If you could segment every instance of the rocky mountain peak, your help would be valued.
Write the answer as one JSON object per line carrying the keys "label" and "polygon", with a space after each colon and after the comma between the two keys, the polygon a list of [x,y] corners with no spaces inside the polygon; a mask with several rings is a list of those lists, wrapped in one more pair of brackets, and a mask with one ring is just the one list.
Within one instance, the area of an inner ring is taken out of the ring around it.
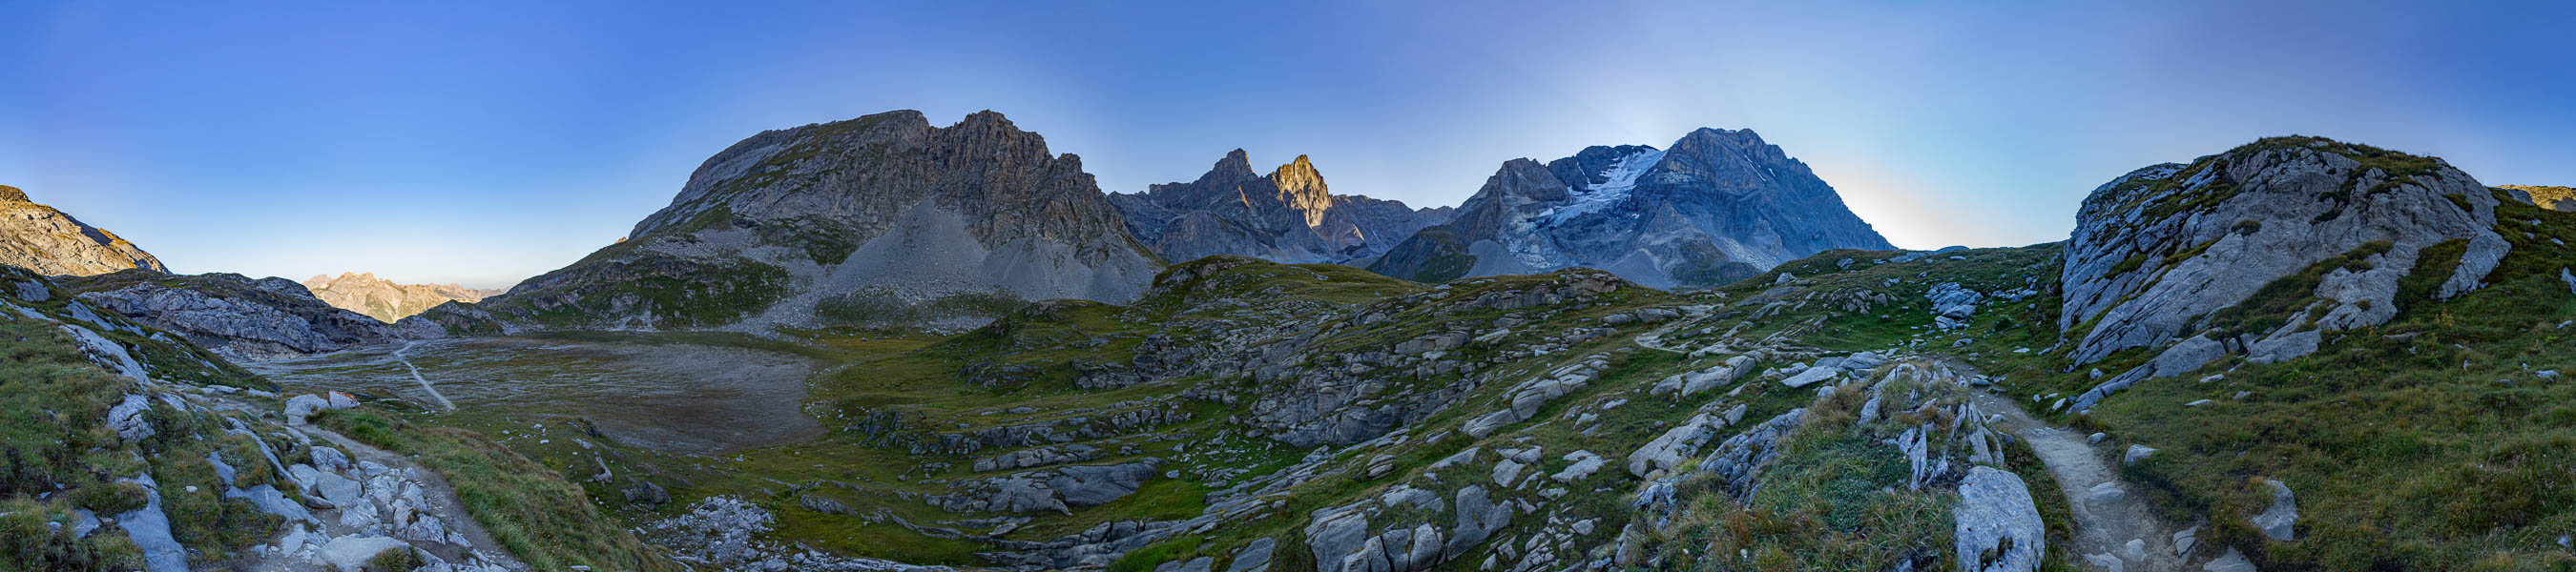
{"label": "rocky mountain peak", "polygon": [[[932,127],[918,111],[902,110],[760,133],[736,143],[702,163],[670,205],[639,222],[628,238],[564,269],[531,279],[507,294],[477,305],[508,322],[569,315],[562,324],[532,324],[538,327],[671,328],[729,327],[756,331],[774,324],[817,326],[833,308],[889,304],[908,306],[956,295],[1003,295],[1033,300],[1067,298],[1122,302],[1137,296],[1161,264],[1127,234],[1076,155],[1051,153],[1042,137],[989,110],[970,114],[946,128]],[[453,327],[483,321],[461,311],[424,317]]]}
{"label": "rocky mountain peak", "polygon": [[[1757,273],[1780,263],[1836,248],[1883,250],[1893,247],[1849,210],[1837,193],[1802,164],[1750,131],[1701,128],[1690,132],[1665,149],[1641,145],[1587,147],[1573,156],[1545,163],[1523,158],[1506,162],[1455,214],[1447,232],[1426,236],[1416,251],[1387,257],[1371,268],[1389,275],[1427,281],[1495,274],[1525,274],[1576,266],[1606,269],[1653,287],[1712,286]],[[1418,266],[1401,268],[1390,260]]]}
{"label": "rocky mountain peak", "polygon": [[0,263],[26,268],[48,276],[87,276],[138,268],[155,272],[166,272],[166,268],[156,258],[112,232],[86,224],[68,214],[46,205],[32,202],[21,189],[0,185]]}
{"label": "rocky mountain peak", "polygon": [[1322,176],[1314,167],[1306,155],[1299,155],[1293,161],[1274,170],[1267,178],[1279,190],[1279,198],[1291,208],[1302,212],[1306,223],[1310,228],[1323,225],[1329,210],[1333,208],[1334,200]]}
{"label": "rocky mountain peak", "polygon": [[1229,152],[1213,165],[1211,169],[1198,180],[1202,184],[1235,182],[1259,177],[1251,167],[1247,153],[1244,149],[1238,148]]}
{"label": "rocky mountain peak", "polygon": [[310,295],[332,306],[363,314],[386,323],[393,323],[451,301],[474,302],[504,293],[500,290],[484,290],[468,288],[455,284],[399,284],[376,276],[369,272],[345,272],[337,276],[316,275],[296,287],[309,291]]}
{"label": "rocky mountain peak", "polygon": [[1178,263],[1212,255],[1229,254],[1289,263],[1340,262],[1375,256],[1418,229],[1447,220],[1448,210],[1416,210],[1399,203],[1355,195],[1334,195],[1309,157],[1302,155],[1265,176],[1254,174],[1247,151],[1235,148],[1193,182],[1151,185],[1145,192],[1112,194],[1108,200],[1120,213],[1130,233],[1167,259]]}

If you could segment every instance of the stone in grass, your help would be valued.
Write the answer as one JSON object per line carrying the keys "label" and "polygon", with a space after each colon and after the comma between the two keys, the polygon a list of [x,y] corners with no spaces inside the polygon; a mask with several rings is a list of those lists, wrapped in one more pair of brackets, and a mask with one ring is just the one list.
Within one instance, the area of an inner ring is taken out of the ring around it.
{"label": "stone in grass", "polygon": [[2133,465],[2142,460],[2146,459],[2154,453],[2156,449],[2133,444],[2126,452],[2123,456],[2122,463],[2124,467]]}
{"label": "stone in grass", "polygon": [[2250,518],[2251,522],[2260,529],[2266,536],[2276,540],[2291,540],[2295,537],[2294,526],[2298,516],[2294,495],[2284,483],[2276,480],[2264,480],[2264,484],[2272,492],[2273,502],[2267,510]]}

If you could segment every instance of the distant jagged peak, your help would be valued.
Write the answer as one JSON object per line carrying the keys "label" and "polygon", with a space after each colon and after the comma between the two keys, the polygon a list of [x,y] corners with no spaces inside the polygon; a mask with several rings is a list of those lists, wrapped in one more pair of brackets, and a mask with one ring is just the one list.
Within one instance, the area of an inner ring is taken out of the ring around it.
{"label": "distant jagged peak", "polygon": [[1315,169],[1307,155],[1301,154],[1292,161],[1274,170],[1268,178],[1278,190],[1278,198],[1291,207],[1303,212],[1306,224],[1310,227],[1323,226],[1327,211],[1334,207],[1334,198],[1320,172]]}
{"label": "distant jagged peak", "polygon": [[1247,151],[1238,147],[1228,153],[1212,166],[1210,170],[1198,180],[1203,183],[1215,183],[1230,182],[1258,178],[1258,174],[1251,168]]}

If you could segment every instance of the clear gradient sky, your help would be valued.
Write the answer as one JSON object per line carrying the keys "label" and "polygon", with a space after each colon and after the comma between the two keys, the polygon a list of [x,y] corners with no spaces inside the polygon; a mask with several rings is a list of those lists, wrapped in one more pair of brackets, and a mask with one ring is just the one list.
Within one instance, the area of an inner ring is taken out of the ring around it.
{"label": "clear gradient sky", "polygon": [[1900,247],[2020,245],[2064,239],[2083,194],[2133,167],[2209,154],[2268,134],[2313,134],[2442,156],[2489,184],[2576,184],[2576,8],[2464,2],[1781,2],[1339,3],[1125,2],[969,3],[335,2],[331,3],[0,2],[0,181],[135,241],[178,271],[288,276],[368,270],[394,280],[498,287],[579,259],[668,202],[703,158],[759,130],[914,108],[944,125],[980,108],[997,110],[1083,160],[1109,192],[1195,178],[1227,150],[1243,147],[1264,167],[1308,153],[1335,190],[1438,206],[1464,200],[1507,158],[1562,158],[1589,144],[1667,144],[1693,127],[1751,128],[1808,164]]}

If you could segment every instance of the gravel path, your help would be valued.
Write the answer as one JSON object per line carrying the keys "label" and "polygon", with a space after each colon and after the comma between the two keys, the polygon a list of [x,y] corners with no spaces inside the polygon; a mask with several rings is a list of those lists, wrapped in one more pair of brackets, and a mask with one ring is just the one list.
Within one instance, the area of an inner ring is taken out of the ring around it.
{"label": "gravel path", "polygon": [[453,411],[458,408],[455,404],[437,390],[420,372],[417,367],[403,355],[419,343],[415,341],[407,341],[403,347],[392,352],[391,356],[402,363],[409,371],[411,376],[423,390],[440,403],[443,408]]}
{"label": "gravel path", "polygon": [[[2056,480],[2072,506],[2076,522],[2075,552],[2068,560],[2079,562],[2096,555],[2110,555],[2121,559],[2125,571],[2178,571],[2186,568],[2174,549],[2172,534],[2181,529],[2166,524],[2151,511],[2146,500],[2130,490],[2130,486],[2119,479],[2119,474],[2088,442],[2085,436],[2035,420],[2009,399],[1995,394],[1980,394],[1974,399],[1980,413],[2002,415],[2003,421],[1991,425],[2014,433],[2030,444]],[[2142,549],[2133,553],[2127,545],[2133,540],[2141,541]]]}

